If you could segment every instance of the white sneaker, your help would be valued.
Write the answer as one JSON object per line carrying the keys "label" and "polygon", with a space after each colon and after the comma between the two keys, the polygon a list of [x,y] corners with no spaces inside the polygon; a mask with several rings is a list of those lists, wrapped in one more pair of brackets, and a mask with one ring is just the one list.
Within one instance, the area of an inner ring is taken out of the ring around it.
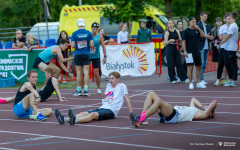
{"label": "white sneaker", "polygon": [[178,83],[177,80],[175,80],[170,83],[174,83],[172,84]]}
{"label": "white sneaker", "polygon": [[208,83],[203,80],[201,82],[205,87]]}
{"label": "white sneaker", "polygon": [[199,88],[206,88],[205,84],[204,86],[202,82],[199,83],[198,82],[196,87]]}
{"label": "white sneaker", "polygon": [[194,89],[194,84],[192,83],[189,84],[189,88],[190,90]]}
{"label": "white sneaker", "polygon": [[214,85],[214,86],[218,86],[221,85],[220,82],[220,80],[217,80]]}
{"label": "white sneaker", "polygon": [[100,89],[97,89],[97,93],[99,94],[103,94],[102,93]]}
{"label": "white sneaker", "polygon": [[190,83],[189,79],[187,79],[184,81],[182,82],[189,83]]}

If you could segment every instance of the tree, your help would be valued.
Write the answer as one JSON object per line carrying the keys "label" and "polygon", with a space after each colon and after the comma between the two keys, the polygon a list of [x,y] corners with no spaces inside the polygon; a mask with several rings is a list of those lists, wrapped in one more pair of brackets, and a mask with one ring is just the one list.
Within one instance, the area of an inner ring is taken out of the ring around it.
{"label": "tree", "polygon": [[172,18],[172,0],[163,0],[165,1],[166,9],[166,14],[168,18]]}
{"label": "tree", "polygon": [[139,19],[142,19],[146,17],[144,13],[144,10],[148,8],[147,7],[144,0],[131,0],[127,1],[123,0],[107,0],[106,2],[113,4],[113,8],[109,7],[105,7],[102,11],[103,12],[103,16],[108,19],[110,24],[114,23],[118,23],[117,24],[121,22],[123,23],[127,23],[129,36],[128,40],[130,40],[130,32],[129,23],[132,21],[139,21]]}

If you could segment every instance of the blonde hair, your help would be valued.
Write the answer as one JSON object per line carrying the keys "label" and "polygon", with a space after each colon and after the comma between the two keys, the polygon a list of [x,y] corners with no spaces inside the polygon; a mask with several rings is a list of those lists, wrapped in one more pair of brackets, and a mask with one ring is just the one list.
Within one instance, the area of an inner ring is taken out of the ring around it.
{"label": "blonde hair", "polygon": [[[175,24],[173,20],[171,19],[169,19],[166,26],[165,31],[165,32],[169,30],[168,25],[168,24],[171,20],[173,23],[174,24]],[[174,26],[173,27],[174,29]]]}
{"label": "blonde hair", "polygon": [[49,67],[49,66],[44,70],[47,72],[52,74],[53,76],[55,71],[53,67]]}
{"label": "blonde hair", "polygon": [[28,40],[26,40],[26,44],[35,44],[33,43],[35,38],[33,34],[29,32],[30,33],[28,33],[25,35],[30,37],[30,38],[29,42]]}
{"label": "blonde hair", "polygon": [[121,76],[119,72],[111,72],[109,75],[109,78],[112,74],[115,78],[120,78]]}

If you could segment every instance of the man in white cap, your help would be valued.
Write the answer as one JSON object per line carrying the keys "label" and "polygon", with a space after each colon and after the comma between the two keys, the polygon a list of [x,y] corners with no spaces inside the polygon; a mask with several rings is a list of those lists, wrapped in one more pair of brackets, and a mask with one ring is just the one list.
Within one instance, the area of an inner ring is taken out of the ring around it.
{"label": "man in white cap", "polygon": [[[77,20],[77,24],[79,29],[72,34],[72,40],[73,40],[71,44],[72,47],[75,48],[74,58],[74,62],[76,67],[77,79],[77,88],[76,92],[73,93],[73,96],[80,96],[84,95],[85,96],[89,96],[88,90],[89,78],[88,74],[89,70],[90,58],[90,47],[94,47],[93,38],[92,33],[89,31],[85,29],[85,24],[84,19],[80,18]],[[81,86],[84,81],[84,91],[82,94],[81,87]],[[84,75],[84,79],[82,82],[82,77],[80,76]]]}

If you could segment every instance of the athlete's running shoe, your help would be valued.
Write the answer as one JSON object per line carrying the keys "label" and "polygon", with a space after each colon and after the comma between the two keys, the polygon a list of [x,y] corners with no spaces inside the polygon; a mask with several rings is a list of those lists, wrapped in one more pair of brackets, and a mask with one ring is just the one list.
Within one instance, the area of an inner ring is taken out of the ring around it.
{"label": "athlete's running shoe", "polygon": [[64,116],[62,116],[60,111],[58,110],[60,109],[55,109],[55,115],[59,123],[60,124],[64,124],[65,123],[64,118]]}
{"label": "athlete's running shoe", "polygon": [[73,93],[71,94],[74,96],[82,96],[82,93],[80,89],[80,92],[76,91]]}
{"label": "athlete's running shoe", "polygon": [[140,118],[136,117],[136,116],[133,112],[131,113],[130,114],[130,119],[132,122],[132,123],[135,127],[139,127],[140,126],[139,122]]}
{"label": "athlete's running shoe", "polygon": [[84,90],[84,94],[82,95],[86,96],[90,96],[91,95],[88,91]]}
{"label": "athlete's running shoe", "polygon": [[29,118],[35,120],[37,120],[37,115],[30,115]]}
{"label": "athlete's running shoe", "polygon": [[[149,123],[147,119],[148,118],[144,119],[141,123],[143,125],[148,125]],[[139,118],[140,120],[140,117]]]}
{"label": "athlete's running shoe", "polygon": [[40,112],[37,116],[37,120],[39,121],[43,121],[47,119],[47,117],[43,116]]}
{"label": "athlete's running shoe", "polygon": [[75,120],[76,118],[72,110],[73,109],[69,109],[68,111],[69,121],[70,125],[74,125],[75,124]]}

